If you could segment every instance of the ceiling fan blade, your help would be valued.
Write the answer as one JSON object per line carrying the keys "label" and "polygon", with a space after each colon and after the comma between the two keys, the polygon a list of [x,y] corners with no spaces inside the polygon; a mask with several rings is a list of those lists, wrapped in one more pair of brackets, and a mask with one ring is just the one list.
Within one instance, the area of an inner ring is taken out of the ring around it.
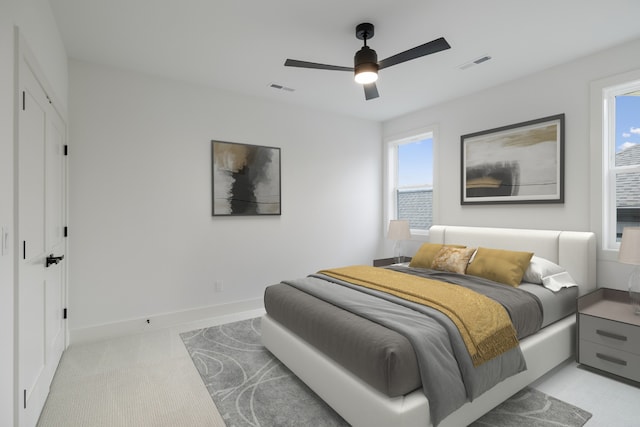
{"label": "ceiling fan blade", "polygon": [[305,68],[326,70],[347,71],[354,71],[354,67],[348,67],[329,65],[310,62],[295,60],[291,59],[287,59],[284,64],[285,66]]}
{"label": "ceiling fan blade", "polygon": [[451,47],[447,41],[442,37],[432,41],[397,54],[378,62],[379,69],[385,68],[404,62],[424,56],[442,51],[450,48]]}
{"label": "ceiling fan blade", "polygon": [[375,82],[371,83],[365,84],[362,86],[364,87],[365,97],[366,100],[374,99],[379,97],[379,94]]}

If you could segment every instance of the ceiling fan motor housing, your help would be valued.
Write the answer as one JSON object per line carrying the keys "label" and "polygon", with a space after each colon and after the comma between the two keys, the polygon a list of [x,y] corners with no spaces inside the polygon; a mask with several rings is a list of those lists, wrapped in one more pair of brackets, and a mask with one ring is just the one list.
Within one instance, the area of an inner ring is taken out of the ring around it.
{"label": "ceiling fan motor housing", "polygon": [[363,72],[371,72],[378,73],[377,55],[375,51],[364,45],[354,56],[354,66],[355,76]]}

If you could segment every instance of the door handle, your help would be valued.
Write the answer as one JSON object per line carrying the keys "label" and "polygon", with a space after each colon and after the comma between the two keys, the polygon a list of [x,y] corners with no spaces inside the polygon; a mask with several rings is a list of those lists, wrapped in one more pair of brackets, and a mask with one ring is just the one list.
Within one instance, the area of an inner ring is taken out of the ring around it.
{"label": "door handle", "polygon": [[49,268],[48,267],[53,264],[57,264],[62,260],[64,259],[64,255],[59,256],[55,256],[52,254],[51,254],[46,258],[45,267]]}

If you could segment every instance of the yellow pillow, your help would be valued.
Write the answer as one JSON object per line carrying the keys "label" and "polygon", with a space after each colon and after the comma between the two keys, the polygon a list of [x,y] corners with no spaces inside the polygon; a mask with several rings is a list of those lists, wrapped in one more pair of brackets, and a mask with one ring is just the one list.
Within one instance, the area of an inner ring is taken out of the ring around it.
{"label": "yellow pillow", "polygon": [[462,274],[464,274],[467,268],[470,259],[476,249],[474,248],[459,248],[444,246],[437,253],[432,263],[432,269],[436,270],[452,272]]}
{"label": "yellow pillow", "polygon": [[[432,268],[433,259],[434,259],[438,252],[444,245],[439,243],[424,243],[413,257],[409,265],[410,267],[421,268]],[[454,245],[445,245],[449,247],[456,247],[463,248],[466,246]]]}
{"label": "yellow pillow", "polygon": [[467,268],[466,274],[482,277],[497,282],[516,287],[520,284],[522,278],[534,253],[494,249],[479,247],[472,261]]}

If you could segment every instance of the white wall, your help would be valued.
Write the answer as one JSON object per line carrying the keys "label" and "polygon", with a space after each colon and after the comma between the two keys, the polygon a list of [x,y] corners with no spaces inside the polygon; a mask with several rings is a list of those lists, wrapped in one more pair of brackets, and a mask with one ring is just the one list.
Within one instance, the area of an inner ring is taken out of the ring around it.
{"label": "white wall", "polygon": [[0,426],[13,426],[15,419],[15,357],[16,345],[14,300],[15,296],[14,287],[15,276],[14,271],[15,254],[14,249],[14,228],[15,224],[14,211],[14,118],[15,95],[14,80],[14,26],[18,26],[22,35],[39,61],[41,68],[47,76],[56,98],[65,108],[67,101],[67,62],[66,55],[48,0],[11,0],[0,2],[0,227],[5,227],[9,232],[8,252],[0,256],[0,337],[3,343],[0,347]]}
{"label": "white wall", "polygon": [[[377,252],[381,236],[381,173],[380,124],[227,93],[228,92],[77,61],[70,61],[70,308],[71,339],[120,330],[116,324],[126,322],[135,329],[151,316],[152,324],[164,314],[249,300],[260,304],[265,286],[285,279],[306,275],[322,268],[351,263],[370,263]],[[234,142],[281,147],[282,215],[262,217],[211,217],[211,145],[211,139]],[[214,292],[214,280],[223,280],[223,292]]]}
{"label": "white wall", "polygon": [[[590,83],[604,77],[640,68],[640,39],[600,53],[440,105],[412,113],[383,123],[384,138],[436,123],[439,129],[437,192],[439,215],[434,221],[441,224],[525,228],[563,229],[583,231],[591,229],[591,180],[599,180],[600,176],[592,176],[590,169]],[[460,206],[460,136],[466,134],[552,115],[565,112],[565,203],[537,205],[500,205]],[[627,271],[624,267],[606,257],[599,257],[598,281],[601,286],[624,288],[626,284],[621,282]],[[474,68],[464,71],[472,80]],[[491,67],[491,61],[481,66]]]}

